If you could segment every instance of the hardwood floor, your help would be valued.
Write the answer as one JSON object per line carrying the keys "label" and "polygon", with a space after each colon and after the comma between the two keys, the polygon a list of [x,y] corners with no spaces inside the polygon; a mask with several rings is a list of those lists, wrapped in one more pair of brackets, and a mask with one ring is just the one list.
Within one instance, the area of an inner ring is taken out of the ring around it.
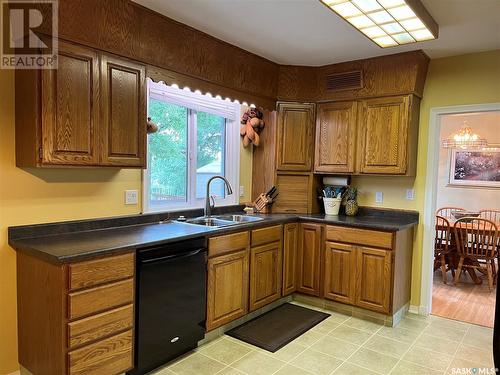
{"label": "hardwood floor", "polygon": [[475,285],[468,274],[462,274],[460,281],[456,287],[451,280],[451,273],[448,273],[448,284],[443,284],[441,270],[436,270],[434,274],[433,286],[432,309],[432,314],[451,319],[457,320],[493,328],[494,318],[496,289],[489,290],[486,276],[478,273],[479,276],[483,281],[481,285]]}

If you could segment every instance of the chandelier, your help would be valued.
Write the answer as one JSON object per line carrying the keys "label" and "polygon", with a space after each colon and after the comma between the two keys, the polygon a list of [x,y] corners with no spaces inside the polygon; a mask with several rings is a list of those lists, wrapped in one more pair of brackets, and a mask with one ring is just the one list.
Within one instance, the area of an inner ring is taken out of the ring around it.
{"label": "chandelier", "polygon": [[451,135],[442,141],[442,148],[459,148],[463,149],[476,148],[480,148],[487,147],[488,144],[486,139],[482,138],[478,135],[473,132],[472,128],[468,126],[465,120],[463,127],[456,133]]}

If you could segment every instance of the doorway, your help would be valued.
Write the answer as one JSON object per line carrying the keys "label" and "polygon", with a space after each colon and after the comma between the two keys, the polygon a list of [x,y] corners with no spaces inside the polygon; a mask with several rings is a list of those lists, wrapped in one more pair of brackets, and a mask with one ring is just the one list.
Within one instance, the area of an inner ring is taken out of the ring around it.
{"label": "doorway", "polygon": [[[461,209],[470,213],[486,210],[500,210],[500,189],[495,177],[491,177],[492,173],[491,169],[500,154],[500,103],[436,108],[431,109],[424,214],[424,243],[422,284],[420,313],[436,315],[489,327],[493,326],[495,303],[495,284],[490,289],[487,274],[484,269],[462,268],[468,272],[460,272],[455,284],[454,276],[458,268],[459,251],[454,226]],[[441,140],[459,131],[464,125],[471,127],[474,132],[488,140],[488,146],[474,149],[446,148],[441,147]],[[442,268],[441,258],[442,252],[434,250],[444,242],[438,239],[443,234],[450,246]],[[435,219],[437,213],[444,218]],[[447,207],[452,207],[447,210],[436,211]],[[447,230],[450,237],[446,237]],[[486,215],[486,211],[480,215]]]}

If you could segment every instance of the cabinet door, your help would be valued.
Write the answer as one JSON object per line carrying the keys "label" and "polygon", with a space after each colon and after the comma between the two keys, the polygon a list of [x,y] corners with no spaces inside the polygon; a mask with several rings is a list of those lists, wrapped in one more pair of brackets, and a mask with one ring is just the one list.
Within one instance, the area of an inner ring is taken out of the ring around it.
{"label": "cabinet door", "polygon": [[146,92],[145,79],[145,67],[139,64],[109,56],[103,55],[101,61],[102,93],[102,153],[101,160],[104,165],[128,167],[145,167],[146,129],[146,105],[145,96]]}
{"label": "cabinet door", "polygon": [[331,242],[326,242],[324,278],[324,297],[333,300],[343,303],[354,304],[355,300],[355,283],[356,255],[355,246]]}
{"label": "cabinet door", "polygon": [[300,224],[300,239],[298,252],[297,273],[297,291],[307,294],[318,296],[320,295],[320,261],[321,243],[322,229],[320,225],[312,224]]}
{"label": "cabinet door", "polygon": [[391,275],[391,258],[392,252],[388,250],[375,249],[366,247],[357,247],[357,254],[356,279],[357,282],[356,289],[356,305],[360,307],[384,313],[390,313]]}
{"label": "cabinet door", "polygon": [[299,225],[296,223],[293,223],[284,225],[283,260],[283,296],[293,293],[296,289],[296,285],[297,253],[299,238]]}
{"label": "cabinet door", "polygon": [[206,326],[207,330],[212,330],[244,315],[248,312],[249,261],[248,250],[216,257],[208,260],[207,313]]}
{"label": "cabinet door", "polygon": [[315,171],[322,173],[354,173],[355,147],[357,111],[357,102],[349,102],[322,103],[318,107],[316,129]]}
{"label": "cabinet door", "polygon": [[258,309],[280,298],[281,294],[282,270],[281,241],[277,241],[266,245],[251,248],[250,271],[250,311]]}
{"label": "cabinet door", "polygon": [[46,164],[77,165],[94,165],[98,163],[98,153],[99,91],[99,69],[97,53],[91,49],[66,43],[59,42],[58,69],[42,71],[42,135],[41,140],[42,144],[41,161]]}
{"label": "cabinet door", "polygon": [[309,213],[311,210],[312,201],[311,203],[312,196],[311,192],[313,191],[312,182],[313,177],[309,174],[304,174],[282,173],[283,172],[277,174],[276,179],[276,183],[279,193],[273,206],[272,210],[276,213]]}
{"label": "cabinet door", "polygon": [[277,138],[278,142],[277,151],[278,155],[277,160],[277,170],[300,171],[311,171],[313,158],[314,108],[314,104],[280,103],[278,107],[278,133]]}
{"label": "cabinet door", "polygon": [[358,149],[360,163],[359,170],[361,173],[372,174],[405,174],[407,169],[407,157],[408,147],[407,147],[409,127],[409,96],[392,97],[363,100],[360,117],[360,142]]}

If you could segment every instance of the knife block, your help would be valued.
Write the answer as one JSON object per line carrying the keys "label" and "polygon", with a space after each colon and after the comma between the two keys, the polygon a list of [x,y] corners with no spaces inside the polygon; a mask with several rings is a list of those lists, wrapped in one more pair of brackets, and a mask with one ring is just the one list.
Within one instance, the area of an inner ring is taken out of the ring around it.
{"label": "knife block", "polygon": [[256,211],[260,213],[270,213],[271,211],[271,206],[273,202],[273,200],[269,197],[265,196],[264,194],[260,194],[257,198],[253,203],[254,206]]}

